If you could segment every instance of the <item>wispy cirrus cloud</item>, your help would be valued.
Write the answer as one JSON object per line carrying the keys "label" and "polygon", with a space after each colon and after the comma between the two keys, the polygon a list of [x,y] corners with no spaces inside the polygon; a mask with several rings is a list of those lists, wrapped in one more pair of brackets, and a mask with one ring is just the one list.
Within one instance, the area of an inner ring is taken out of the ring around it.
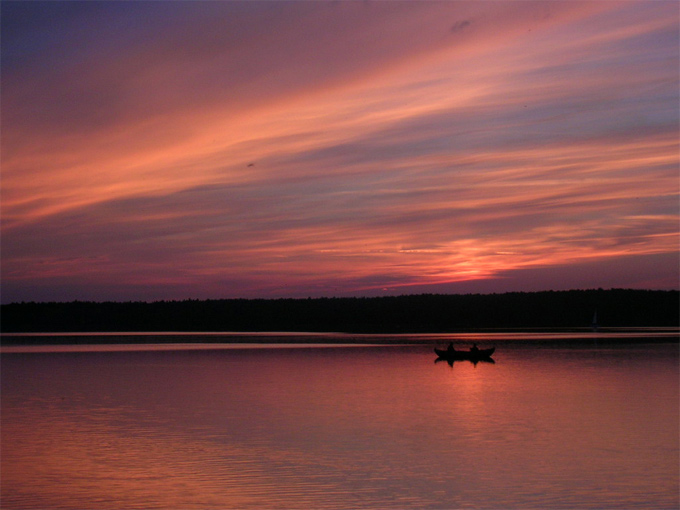
{"label": "wispy cirrus cloud", "polygon": [[[677,269],[668,264],[677,251],[678,145],[678,12],[673,2],[341,3],[206,3],[122,4],[106,2],[66,12],[51,6],[58,23],[40,42],[4,28],[9,15],[3,8],[3,92],[2,261],[4,300],[85,295],[118,298],[316,295],[392,292],[442,288],[477,281],[481,290],[513,280],[518,290],[538,287],[532,278],[514,280],[507,275],[540,274],[544,288],[571,288],[568,272],[541,270],[604,263],[621,266],[616,286],[677,286]],[[634,278],[652,256],[665,261],[657,277]],[[13,24],[22,8],[14,5],[8,12]],[[38,59],[29,64],[20,57],[31,54]],[[593,275],[591,286],[603,284]]]}

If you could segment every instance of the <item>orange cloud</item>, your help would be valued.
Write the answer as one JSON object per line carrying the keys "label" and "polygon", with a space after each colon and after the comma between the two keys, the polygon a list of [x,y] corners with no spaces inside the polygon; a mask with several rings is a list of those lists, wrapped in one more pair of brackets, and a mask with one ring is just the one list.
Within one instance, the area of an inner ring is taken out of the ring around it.
{"label": "orange cloud", "polygon": [[[42,281],[57,286],[69,279],[104,289],[111,285],[181,286],[195,295],[284,295],[318,288],[347,292],[496,278],[511,271],[677,253],[678,11],[668,2],[430,3],[412,4],[288,4],[248,7],[220,3],[190,10],[172,4],[153,25],[155,31],[172,22],[183,30],[144,44],[142,32],[116,32],[118,39],[99,38],[94,29],[82,29],[93,49],[76,51],[61,40],[51,50],[64,56],[63,66],[4,71],[2,192],[3,280],[17,286]],[[104,31],[103,20],[95,17],[91,26]],[[225,19],[229,30],[218,30]]]}

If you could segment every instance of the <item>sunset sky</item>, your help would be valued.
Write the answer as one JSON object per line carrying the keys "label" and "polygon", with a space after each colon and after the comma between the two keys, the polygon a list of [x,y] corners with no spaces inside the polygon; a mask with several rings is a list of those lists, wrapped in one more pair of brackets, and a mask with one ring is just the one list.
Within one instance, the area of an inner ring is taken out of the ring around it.
{"label": "sunset sky", "polygon": [[421,293],[496,292],[603,287],[677,289],[679,284],[679,2],[675,1],[458,1],[34,2],[2,0],[2,175],[2,301],[139,300],[248,297],[369,296]]}

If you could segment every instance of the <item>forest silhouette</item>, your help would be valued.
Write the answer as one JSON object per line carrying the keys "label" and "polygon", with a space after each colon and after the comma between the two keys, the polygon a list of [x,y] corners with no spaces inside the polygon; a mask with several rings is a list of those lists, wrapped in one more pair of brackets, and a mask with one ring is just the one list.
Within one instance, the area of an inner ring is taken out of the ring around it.
{"label": "forest silhouette", "polygon": [[431,294],[378,297],[283,299],[229,299],[140,302],[56,302],[42,303],[28,302],[7,304],[0,307],[2,333],[31,332],[209,332],[273,332],[420,333],[452,332],[494,328],[589,328],[596,312],[600,327],[678,327],[680,320],[680,291],[605,289],[519,293],[447,295]]}

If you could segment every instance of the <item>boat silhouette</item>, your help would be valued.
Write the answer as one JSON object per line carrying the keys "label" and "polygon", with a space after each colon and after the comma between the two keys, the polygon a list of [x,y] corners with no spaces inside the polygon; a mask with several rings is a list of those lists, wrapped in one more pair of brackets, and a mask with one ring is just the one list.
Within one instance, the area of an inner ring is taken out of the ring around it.
{"label": "boat silhouette", "polygon": [[487,349],[478,349],[475,345],[467,351],[456,350],[451,343],[447,349],[443,349],[433,348],[438,357],[436,361],[461,361],[466,360],[475,363],[480,361],[493,362],[492,356],[495,351],[495,347]]}

